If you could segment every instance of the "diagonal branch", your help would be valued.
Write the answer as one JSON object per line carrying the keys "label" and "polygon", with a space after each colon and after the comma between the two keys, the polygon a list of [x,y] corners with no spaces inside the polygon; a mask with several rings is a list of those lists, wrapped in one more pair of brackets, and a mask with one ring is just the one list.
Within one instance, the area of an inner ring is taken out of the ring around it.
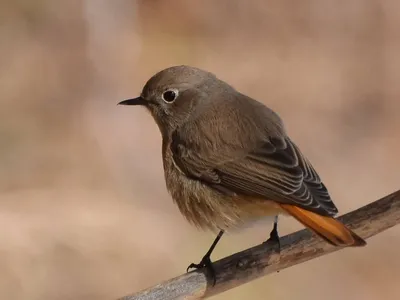
{"label": "diagonal branch", "polygon": [[[120,300],[149,300],[162,299],[166,300],[189,299],[201,299],[209,297],[233,288],[263,276],[344,248],[332,246],[313,234],[307,228],[281,238],[281,252],[278,254],[276,245],[269,243],[259,245],[224,258],[214,263],[216,274],[216,283],[214,287],[204,270],[196,270],[166,281],[144,291],[121,298]],[[364,239],[368,238],[377,234],[400,223],[400,190],[392,194],[340,217],[340,220]],[[357,248],[353,251],[363,251],[362,248]]]}

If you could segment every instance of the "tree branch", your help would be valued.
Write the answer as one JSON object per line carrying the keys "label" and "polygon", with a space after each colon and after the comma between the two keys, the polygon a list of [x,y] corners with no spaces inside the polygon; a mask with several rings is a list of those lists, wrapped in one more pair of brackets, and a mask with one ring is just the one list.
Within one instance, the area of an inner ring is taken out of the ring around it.
{"label": "tree branch", "polygon": [[[263,276],[345,248],[332,246],[313,234],[307,228],[281,238],[281,252],[277,253],[277,245],[273,243],[265,243],[240,252],[215,262],[214,266],[216,273],[216,284],[212,287],[212,283],[203,269],[190,272],[164,282],[138,293],[120,298],[120,300],[150,300],[161,299],[166,300],[189,299],[201,299],[209,297],[233,288]],[[374,202],[338,218],[340,220],[364,239],[368,238],[377,234],[400,223],[400,190],[394,193]],[[363,251],[363,248],[356,248],[351,251]]]}

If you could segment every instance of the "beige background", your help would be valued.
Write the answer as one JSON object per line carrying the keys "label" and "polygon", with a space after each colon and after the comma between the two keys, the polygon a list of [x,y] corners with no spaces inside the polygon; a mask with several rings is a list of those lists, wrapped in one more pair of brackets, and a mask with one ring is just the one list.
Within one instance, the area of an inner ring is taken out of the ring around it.
{"label": "beige background", "polygon": [[[117,101],[138,95],[143,84],[156,71],[175,64],[188,64],[210,70],[243,92],[269,105],[284,118],[290,134],[310,159],[324,180],[342,214],[392,192],[400,188],[399,130],[400,124],[400,3],[394,0],[312,1],[241,1],[237,0],[201,1],[188,0],[172,1],[100,1],[0,0],[0,299],[112,299],[141,289],[182,273],[190,262],[198,262],[214,238],[212,233],[198,231],[185,222],[166,192],[162,170],[159,132],[150,115],[143,110],[116,106]],[[400,294],[400,226],[370,239],[367,248],[346,250],[302,264],[219,295],[214,299],[365,299],[398,299]],[[217,259],[259,243],[268,237],[270,225],[261,225],[223,238],[214,255]],[[302,228],[296,221],[286,218],[281,221],[281,234]]]}

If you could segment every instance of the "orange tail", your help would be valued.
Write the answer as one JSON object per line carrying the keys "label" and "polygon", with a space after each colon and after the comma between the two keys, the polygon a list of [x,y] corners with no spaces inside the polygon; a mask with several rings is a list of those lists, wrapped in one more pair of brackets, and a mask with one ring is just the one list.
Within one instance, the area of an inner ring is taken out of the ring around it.
{"label": "orange tail", "polygon": [[363,246],[367,243],[360,237],[340,222],[333,217],[323,216],[296,206],[285,204],[279,205],[287,212],[296,219],[304,225],[312,230],[321,237],[329,243],[336,246],[354,246],[352,247]]}

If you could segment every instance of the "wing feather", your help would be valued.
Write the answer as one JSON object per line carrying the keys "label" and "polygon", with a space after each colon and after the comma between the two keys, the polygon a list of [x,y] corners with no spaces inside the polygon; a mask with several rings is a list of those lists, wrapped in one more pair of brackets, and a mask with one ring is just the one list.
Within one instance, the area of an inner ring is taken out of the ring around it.
{"label": "wing feather", "polygon": [[258,147],[244,153],[226,153],[229,151],[213,151],[207,152],[193,145],[185,145],[176,132],[171,147],[174,161],[185,174],[194,179],[202,181],[221,192],[231,192],[235,194],[259,197],[285,204],[293,204],[305,209],[313,211],[323,215],[331,216],[337,214],[337,209],[332,201],[326,188],[315,170],[310,163],[302,154],[296,145],[287,137],[271,137],[260,143]]}

